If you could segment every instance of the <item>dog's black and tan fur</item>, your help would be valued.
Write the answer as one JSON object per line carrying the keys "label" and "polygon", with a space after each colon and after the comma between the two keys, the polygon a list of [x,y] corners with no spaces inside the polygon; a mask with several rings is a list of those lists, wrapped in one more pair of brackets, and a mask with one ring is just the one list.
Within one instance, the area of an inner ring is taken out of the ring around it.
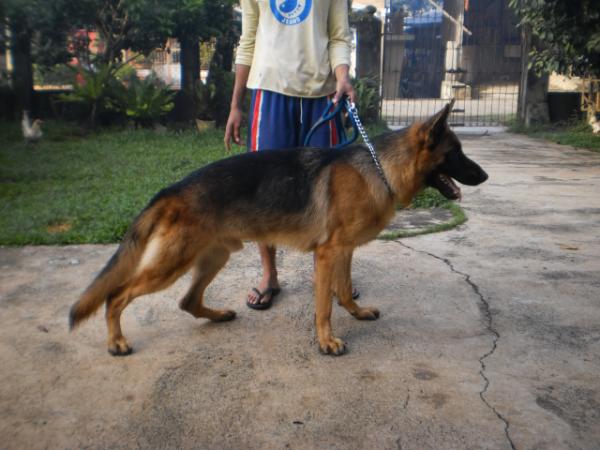
{"label": "dog's black and tan fur", "polygon": [[459,198],[460,191],[451,178],[468,185],[476,185],[488,179],[486,173],[462,153],[460,142],[446,124],[451,105],[447,106],[425,123],[381,136],[374,141],[385,174],[393,190],[392,196],[380,177],[368,152],[363,146],[357,145],[340,150],[298,149],[265,151],[234,156],[206,166],[157,194],[135,220],[116,253],[71,309],[70,324],[73,328],[105,303],[109,352],[114,355],[126,355],[132,351],[121,331],[120,316],[127,305],[137,297],[166,288],[192,267],[194,272],[192,285],[179,306],[197,318],[204,317],[214,321],[226,321],[235,318],[235,311],[212,309],[204,306],[203,292],[234,251],[241,250],[243,241],[257,241],[269,244],[285,245],[315,254],[316,325],[320,350],[336,355],[344,353],[345,344],[333,335],[331,329],[332,293],[336,292],[342,306],[358,320],[375,320],[379,315],[377,308],[360,306],[352,300],[351,263],[354,248],[373,240],[392,218],[398,202],[408,205],[416,193],[427,185],[435,187],[448,198]]}

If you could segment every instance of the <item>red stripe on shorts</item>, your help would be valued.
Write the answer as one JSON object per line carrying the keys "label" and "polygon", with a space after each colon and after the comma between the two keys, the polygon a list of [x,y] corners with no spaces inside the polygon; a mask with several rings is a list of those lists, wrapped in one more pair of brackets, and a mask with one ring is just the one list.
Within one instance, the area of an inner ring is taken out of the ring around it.
{"label": "red stripe on shorts", "polygon": [[334,117],[330,122],[330,137],[331,147],[335,147],[338,143],[339,136],[338,134],[337,125]]}
{"label": "red stripe on shorts", "polygon": [[253,121],[251,131],[251,151],[258,151],[258,144],[260,121],[260,114],[262,98],[262,90],[257,90],[255,97],[253,113]]}

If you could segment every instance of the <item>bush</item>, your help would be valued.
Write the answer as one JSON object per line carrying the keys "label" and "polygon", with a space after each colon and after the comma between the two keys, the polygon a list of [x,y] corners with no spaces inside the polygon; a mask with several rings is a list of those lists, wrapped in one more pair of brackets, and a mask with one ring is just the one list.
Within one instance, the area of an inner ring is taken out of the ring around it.
{"label": "bush", "polygon": [[160,79],[153,75],[141,80],[133,73],[117,88],[111,93],[111,97],[108,100],[110,109],[123,114],[128,120],[133,120],[136,126],[146,127],[150,126],[173,109],[174,103],[175,92],[171,91]]}
{"label": "bush", "polygon": [[110,103],[110,98],[118,87],[118,83],[114,75],[116,68],[112,64],[108,64],[87,68],[81,67],[75,70],[77,72],[72,92],[58,96],[59,101],[77,103],[84,106],[89,116],[89,121],[91,126],[95,126],[98,116],[109,109]]}
{"label": "bush", "polygon": [[116,79],[123,82],[131,78],[132,77],[136,76],[137,71],[136,71],[135,67],[129,64],[124,64],[119,67],[119,68],[115,70],[115,74],[114,74]]}
{"label": "bush", "polygon": [[59,64],[51,67],[46,67],[34,65],[34,82],[38,85],[56,85],[60,86],[65,85],[72,85],[74,81],[74,73],[73,69],[63,64]]}
{"label": "bush", "polygon": [[356,106],[358,110],[361,121],[364,124],[372,124],[377,122],[379,117],[380,98],[379,91],[379,85],[375,80],[368,78],[353,79],[353,84],[356,96]]}
{"label": "bush", "polygon": [[211,99],[211,108],[213,117],[216,122],[217,126],[225,126],[227,121],[230,109],[230,104],[232,96],[235,76],[233,72],[224,70],[213,66],[207,80],[212,85],[214,85],[215,89]]}
{"label": "bush", "polygon": [[235,76],[233,72],[225,71],[219,68],[212,66],[205,83],[198,81],[195,92],[196,98],[196,118],[203,120],[214,120],[219,127],[225,125],[229,114],[231,98],[233,93],[234,80]]}

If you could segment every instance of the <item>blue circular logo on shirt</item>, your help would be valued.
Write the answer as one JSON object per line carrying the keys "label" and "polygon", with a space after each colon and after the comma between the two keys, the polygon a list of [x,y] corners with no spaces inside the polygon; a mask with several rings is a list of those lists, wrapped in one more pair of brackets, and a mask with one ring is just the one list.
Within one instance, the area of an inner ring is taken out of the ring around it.
{"label": "blue circular logo on shirt", "polygon": [[312,4],[312,0],[270,0],[270,4],[271,10],[277,20],[286,25],[294,25],[303,22],[307,17],[310,12]]}

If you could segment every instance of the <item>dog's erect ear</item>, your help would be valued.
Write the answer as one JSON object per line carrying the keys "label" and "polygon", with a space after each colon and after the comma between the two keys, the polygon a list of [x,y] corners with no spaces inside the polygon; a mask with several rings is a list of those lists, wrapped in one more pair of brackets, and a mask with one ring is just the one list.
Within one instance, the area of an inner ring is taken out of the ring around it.
{"label": "dog's erect ear", "polygon": [[447,127],[447,120],[452,109],[455,101],[453,98],[445,107],[425,122],[422,126],[422,128],[427,135],[427,146],[431,151],[438,145]]}

